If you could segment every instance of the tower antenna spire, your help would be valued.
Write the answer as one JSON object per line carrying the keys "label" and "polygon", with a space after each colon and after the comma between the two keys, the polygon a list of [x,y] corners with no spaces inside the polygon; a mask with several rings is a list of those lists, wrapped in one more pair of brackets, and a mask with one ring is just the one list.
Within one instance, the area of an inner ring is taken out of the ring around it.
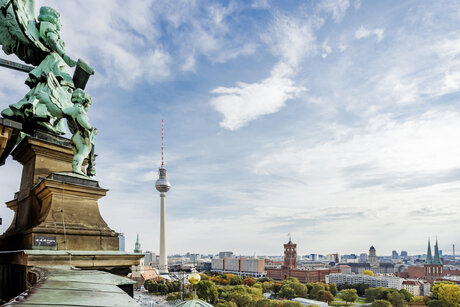
{"label": "tower antenna spire", "polygon": [[161,153],[161,166],[163,169],[164,165],[164,120],[162,120],[162,136]]}

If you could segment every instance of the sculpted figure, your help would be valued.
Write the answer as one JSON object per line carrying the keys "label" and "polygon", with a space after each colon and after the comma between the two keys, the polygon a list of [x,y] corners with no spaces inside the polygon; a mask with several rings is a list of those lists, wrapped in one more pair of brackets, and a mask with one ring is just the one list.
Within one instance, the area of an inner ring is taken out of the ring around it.
{"label": "sculpted figure", "polygon": [[87,175],[95,176],[94,161],[94,140],[98,130],[90,124],[87,112],[92,102],[91,97],[81,89],[76,89],[72,95],[73,106],[63,109],[63,113],[67,121],[69,129],[73,135],[71,139],[73,145],[72,147],[74,154],[72,166],[74,173],[85,175],[81,170],[84,159],[90,156],[89,159],[87,171]]}
{"label": "sculpted figure", "polygon": [[[36,68],[31,71],[25,83],[31,88],[24,98],[15,104],[10,105],[8,109],[2,111],[2,116],[25,123],[26,127],[32,130],[35,125],[39,125],[49,131],[59,134],[65,134],[65,127],[60,116],[50,109],[49,101],[55,104],[57,108],[61,109],[71,105],[70,98],[74,89],[71,67],[77,63],[65,54],[64,44],[59,35],[59,31],[61,27],[59,19],[59,13],[53,9],[48,7],[42,7],[38,16],[39,26],[39,39],[50,51],[44,58]],[[45,98],[50,95],[49,99]]]}
{"label": "sculpted figure", "polygon": [[[38,129],[43,129],[55,134],[61,135],[66,133],[63,118],[67,119],[69,129],[73,134],[72,139],[74,154],[73,171],[82,175],[81,167],[84,159],[90,154],[87,175],[91,176],[95,174],[94,165],[94,140],[97,130],[90,125],[86,113],[91,103],[91,97],[83,91],[89,76],[94,73],[91,67],[81,60],[77,62],[68,56],[65,51],[65,44],[59,33],[61,26],[58,12],[49,7],[41,7],[36,21],[34,15],[34,0],[0,0],[0,44],[6,54],[16,54],[22,61],[37,66],[29,73],[26,82],[30,89],[23,99],[1,112],[2,116],[22,123],[24,133],[29,134]],[[78,65],[72,77],[72,67]]]}

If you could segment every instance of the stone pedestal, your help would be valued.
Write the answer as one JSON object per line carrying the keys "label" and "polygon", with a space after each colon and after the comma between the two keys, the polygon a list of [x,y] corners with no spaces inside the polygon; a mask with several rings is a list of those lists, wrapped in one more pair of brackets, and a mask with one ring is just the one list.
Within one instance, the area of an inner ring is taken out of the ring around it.
{"label": "stone pedestal", "polygon": [[26,137],[11,153],[12,157],[23,165],[23,169],[20,187],[13,200],[7,202],[7,207],[15,212],[13,222],[9,228],[0,238],[0,250],[67,250],[118,251],[118,233],[110,229],[99,213],[98,200],[106,195],[107,190],[100,187],[97,181],[72,173],[72,163],[73,155],[70,140],[39,131],[32,137]]}

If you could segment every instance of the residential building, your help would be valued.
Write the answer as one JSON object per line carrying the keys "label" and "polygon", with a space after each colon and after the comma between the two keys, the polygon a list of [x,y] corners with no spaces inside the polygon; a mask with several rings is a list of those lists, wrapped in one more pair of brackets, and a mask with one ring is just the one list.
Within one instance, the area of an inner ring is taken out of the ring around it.
{"label": "residential building", "polygon": [[359,258],[361,263],[367,263],[368,261],[368,255],[365,253],[361,253]]}
{"label": "residential building", "polygon": [[403,258],[408,257],[408,255],[407,251],[401,251],[400,255],[402,259]]}
{"label": "residential building", "polygon": [[118,235],[119,241],[119,251],[125,252],[125,237],[123,233],[119,233],[119,237]]}
{"label": "residential building", "polygon": [[334,283],[337,285],[346,284],[354,284],[363,283],[368,285],[372,287],[394,288],[399,290],[402,289],[402,284],[404,279],[397,277],[375,276],[362,275],[352,274],[331,274],[326,277],[326,283],[330,284]]}
{"label": "residential building", "polygon": [[263,277],[266,276],[265,268],[264,259],[247,258],[226,258],[222,259],[212,259],[211,271],[215,272],[226,273],[231,273],[243,276]]}
{"label": "residential building", "polygon": [[430,291],[430,284],[423,280],[414,279],[410,280],[404,280],[403,283],[403,288],[407,290],[415,296],[428,296]]}
{"label": "residential building", "polygon": [[399,258],[398,252],[394,250],[393,252],[392,250],[392,259],[395,260]]}

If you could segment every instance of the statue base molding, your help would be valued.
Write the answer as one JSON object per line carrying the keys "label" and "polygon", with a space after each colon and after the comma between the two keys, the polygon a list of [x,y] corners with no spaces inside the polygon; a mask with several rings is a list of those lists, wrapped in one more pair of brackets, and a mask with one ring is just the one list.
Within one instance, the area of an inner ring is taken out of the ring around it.
{"label": "statue base molding", "polygon": [[110,229],[100,214],[98,200],[106,195],[107,190],[100,187],[98,182],[87,177],[72,173],[72,164],[73,154],[69,139],[60,137],[40,131],[31,136],[24,138],[12,153],[13,158],[23,165],[23,170],[19,192],[16,193],[14,199],[5,204],[15,213],[12,224],[0,238],[0,250],[42,250],[119,251],[118,233]]}

